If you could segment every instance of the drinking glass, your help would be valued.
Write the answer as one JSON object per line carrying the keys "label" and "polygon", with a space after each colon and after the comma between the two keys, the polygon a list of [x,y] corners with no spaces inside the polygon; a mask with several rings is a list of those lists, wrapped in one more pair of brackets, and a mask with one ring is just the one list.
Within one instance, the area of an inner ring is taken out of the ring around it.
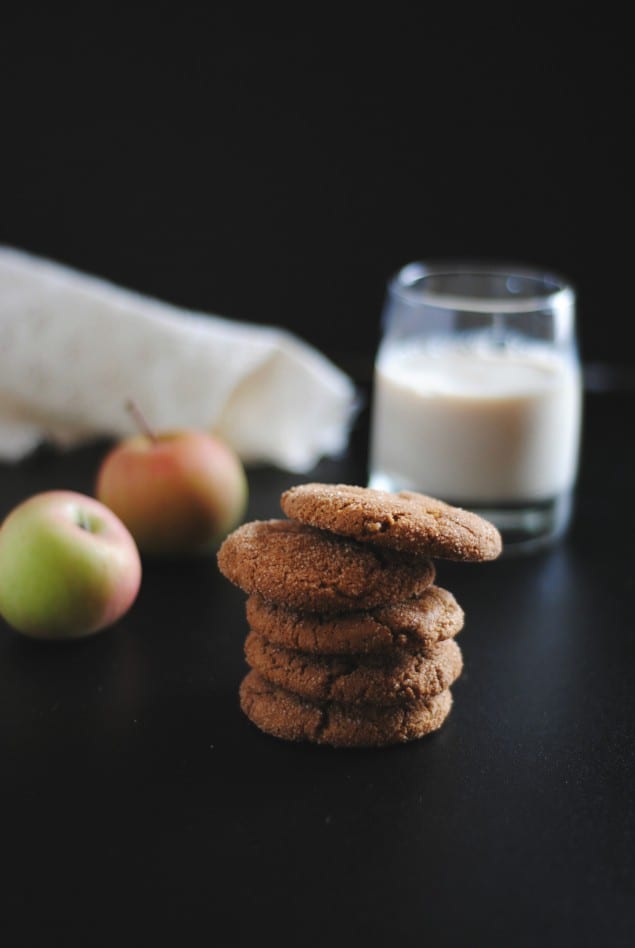
{"label": "drinking glass", "polygon": [[372,393],[369,456],[369,486],[390,491],[414,490],[471,510],[491,520],[502,533],[504,554],[537,550],[561,538],[571,521],[578,464],[582,409],[581,374],[576,331],[576,292],[568,279],[522,265],[451,262],[416,262],[406,265],[389,281],[382,319],[382,334],[376,357]]}

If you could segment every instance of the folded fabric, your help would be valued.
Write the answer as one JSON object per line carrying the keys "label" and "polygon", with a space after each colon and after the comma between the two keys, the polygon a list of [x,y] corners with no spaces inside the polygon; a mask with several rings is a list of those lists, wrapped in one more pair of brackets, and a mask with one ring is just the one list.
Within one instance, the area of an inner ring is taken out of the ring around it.
{"label": "folded fabric", "polygon": [[65,447],[101,437],[120,438],[136,429],[126,405],[134,400],[153,428],[200,427],[223,437],[247,463],[267,463],[296,472],[309,471],[322,457],[340,454],[346,447],[358,406],[358,393],[352,380],[319,351],[288,331],[179,308],[16,249],[0,246],[0,460],[19,460],[44,441]]}

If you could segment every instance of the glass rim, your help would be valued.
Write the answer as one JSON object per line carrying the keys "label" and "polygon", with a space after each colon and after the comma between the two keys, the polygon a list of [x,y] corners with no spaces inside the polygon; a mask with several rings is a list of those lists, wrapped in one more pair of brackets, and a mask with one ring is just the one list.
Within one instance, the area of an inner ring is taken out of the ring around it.
{"label": "glass rim", "polygon": [[[389,293],[414,306],[426,305],[441,309],[491,313],[526,313],[546,308],[557,309],[574,306],[576,298],[576,291],[571,281],[558,272],[520,263],[461,258],[445,260],[415,261],[404,265],[388,281]],[[476,296],[460,293],[441,292],[414,286],[415,282],[438,276],[459,277],[468,275],[497,277],[503,279],[517,277],[537,281],[545,290],[519,299],[502,299],[487,295]]]}

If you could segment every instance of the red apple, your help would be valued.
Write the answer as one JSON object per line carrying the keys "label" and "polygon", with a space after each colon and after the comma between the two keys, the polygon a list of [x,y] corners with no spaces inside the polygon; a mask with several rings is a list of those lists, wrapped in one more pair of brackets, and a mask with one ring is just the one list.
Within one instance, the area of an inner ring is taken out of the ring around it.
{"label": "red apple", "polygon": [[204,431],[186,429],[156,433],[148,432],[126,438],[113,447],[103,459],[98,471],[95,490],[97,498],[115,512],[129,529],[142,553],[151,554],[190,554],[213,550],[239,522],[245,513],[248,497],[247,477],[242,463],[237,454],[222,440]]}
{"label": "red apple", "polygon": [[29,636],[44,639],[68,639],[86,636],[112,625],[130,608],[138,593],[141,580],[141,563],[138,550],[130,533],[112,511],[94,498],[71,491],[53,490],[34,495],[9,512],[0,529],[0,613],[13,628]]}

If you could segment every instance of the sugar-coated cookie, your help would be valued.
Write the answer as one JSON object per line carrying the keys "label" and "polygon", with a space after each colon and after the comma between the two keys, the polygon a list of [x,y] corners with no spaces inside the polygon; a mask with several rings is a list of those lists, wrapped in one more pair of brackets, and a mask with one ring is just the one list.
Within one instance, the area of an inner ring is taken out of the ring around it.
{"label": "sugar-coated cookie", "polygon": [[246,616],[249,627],[272,642],[287,648],[318,654],[357,654],[398,649],[420,650],[456,636],[464,626],[464,612],[451,592],[432,584],[420,596],[370,610],[346,613],[318,613],[293,610],[266,600],[256,593],[249,596],[246,603]]}
{"label": "sugar-coated cookie", "polygon": [[268,682],[252,669],[240,683],[239,696],[241,709],[250,721],[262,731],[272,736],[289,741],[303,741],[343,748],[388,746],[413,741],[439,729],[449,715],[452,705],[452,694],[448,689],[413,705],[381,707],[366,705],[349,706],[333,702],[319,703],[309,701]]}
{"label": "sugar-coated cookie", "polygon": [[265,679],[287,690],[315,701],[335,701],[348,704],[372,704],[380,706],[418,702],[421,698],[436,694],[451,686],[463,670],[462,652],[456,642],[451,640],[432,646],[428,650],[418,653],[396,650],[390,656],[386,653],[372,653],[361,656],[326,656],[299,652],[274,645],[252,630],[245,639],[244,650],[247,663]]}
{"label": "sugar-coated cookie", "polygon": [[249,720],[265,733],[288,741],[307,741],[314,744],[325,744],[334,747],[384,747],[416,740],[438,730],[447,718],[452,708],[452,695],[449,689],[424,700],[419,704],[402,707],[349,706],[335,703],[321,704],[301,698],[264,680],[257,672],[250,671],[241,682],[239,690],[240,707]]}
{"label": "sugar-coated cookie", "polygon": [[363,544],[290,520],[273,520],[246,522],[225,538],[217,553],[218,566],[223,575],[245,592],[259,594],[266,599],[292,608],[313,611],[350,611],[372,608],[389,602],[412,598],[431,585],[435,575],[434,565],[428,557],[400,553]]}
{"label": "sugar-coated cookie", "polygon": [[368,545],[460,561],[485,561],[495,559],[502,551],[502,536],[491,522],[468,510],[450,505],[438,499],[410,491],[392,493],[365,487],[342,484],[309,483],[291,487],[281,495],[281,509],[289,517],[306,524],[342,535]]}

